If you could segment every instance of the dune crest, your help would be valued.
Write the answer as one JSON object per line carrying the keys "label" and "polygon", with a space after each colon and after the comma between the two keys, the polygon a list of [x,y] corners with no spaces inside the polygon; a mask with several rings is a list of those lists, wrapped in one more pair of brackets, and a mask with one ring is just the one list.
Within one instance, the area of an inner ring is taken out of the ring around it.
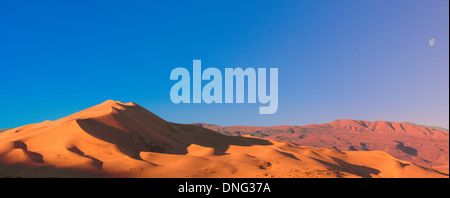
{"label": "dune crest", "polygon": [[382,151],[339,151],[334,149],[299,146],[291,142],[246,136],[227,136],[199,126],[169,123],[137,104],[109,100],[100,104],[58,120],[28,125],[8,130],[0,134],[0,176],[6,177],[449,177],[446,173],[416,165],[407,161],[400,160]]}

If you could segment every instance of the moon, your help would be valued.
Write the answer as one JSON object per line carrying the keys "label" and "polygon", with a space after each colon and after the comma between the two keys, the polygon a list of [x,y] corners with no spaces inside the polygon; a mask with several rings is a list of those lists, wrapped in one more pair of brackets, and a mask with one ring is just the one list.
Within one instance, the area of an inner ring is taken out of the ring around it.
{"label": "moon", "polygon": [[432,46],[434,46],[436,41],[434,38],[431,38],[429,41],[429,45]]}

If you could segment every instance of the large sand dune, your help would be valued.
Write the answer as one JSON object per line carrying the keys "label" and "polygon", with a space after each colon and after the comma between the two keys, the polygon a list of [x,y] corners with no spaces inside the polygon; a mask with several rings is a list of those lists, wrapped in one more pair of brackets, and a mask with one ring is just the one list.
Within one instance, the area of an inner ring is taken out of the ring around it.
{"label": "large sand dune", "polygon": [[398,159],[382,151],[339,151],[334,149],[299,146],[287,141],[273,140],[248,136],[228,136],[194,125],[186,125],[167,122],[136,104],[107,101],[101,104],[58,120],[23,126],[0,133],[0,176],[5,177],[448,177],[448,174]]}

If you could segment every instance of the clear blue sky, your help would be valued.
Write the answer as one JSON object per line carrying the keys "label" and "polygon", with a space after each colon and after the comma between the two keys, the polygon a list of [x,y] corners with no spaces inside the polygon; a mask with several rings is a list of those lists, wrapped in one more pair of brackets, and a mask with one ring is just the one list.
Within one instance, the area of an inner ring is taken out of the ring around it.
{"label": "clear blue sky", "polygon": [[[0,128],[6,128],[60,118],[110,99],[126,102],[133,101],[169,121],[183,123],[203,122],[224,125],[300,125],[329,122],[338,119],[405,121],[445,127],[449,127],[449,0],[315,0],[297,1],[293,0],[215,1],[160,1],[17,1],[0,2]],[[192,59],[201,59],[203,68],[216,67],[222,70],[226,67],[279,67],[279,102],[278,113],[271,115],[258,115],[258,104],[173,104],[170,99],[170,88],[175,82],[169,80],[171,70],[176,67],[184,67],[192,70]],[[428,44],[433,37],[436,41],[434,47]]]}

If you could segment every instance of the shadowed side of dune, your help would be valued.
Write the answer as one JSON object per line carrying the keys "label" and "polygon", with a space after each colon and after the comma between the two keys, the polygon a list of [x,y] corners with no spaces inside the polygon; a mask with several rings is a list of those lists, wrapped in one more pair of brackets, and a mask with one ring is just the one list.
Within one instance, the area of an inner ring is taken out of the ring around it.
{"label": "shadowed side of dune", "polygon": [[31,167],[26,165],[18,164],[0,164],[0,178],[63,178],[94,178],[103,177],[100,175],[92,174],[77,170],[60,168],[60,167],[43,166],[35,167]]}
{"label": "shadowed side of dune", "polygon": [[[272,145],[270,141],[261,139],[237,136],[227,136],[205,128],[188,124],[178,124],[166,122],[150,112],[142,112],[141,108],[127,106],[127,110],[117,110],[117,114],[106,115],[109,117],[80,119],[76,120],[79,126],[87,133],[101,140],[114,144],[125,154],[135,159],[141,160],[140,152],[152,152],[172,154],[187,154],[187,148],[192,144],[214,148],[218,154],[226,152],[230,145],[242,146],[263,145]],[[109,121],[114,122],[121,123],[122,129],[118,127],[114,127]],[[146,123],[150,119],[158,122],[158,126],[153,126],[153,123]],[[129,110],[139,112],[139,114],[129,115]],[[138,123],[135,122],[143,119]]]}
{"label": "shadowed side of dune", "polygon": [[314,158],[313,159],[322,164],[330,168],[331,169],[340,171],[345,172],[350,174],[354,174],[364,178],[372,178],[371,174],[375,175],[379,175],[380,171],[376,169],[363,166],[355,165],[356,164],[351,164],[342,160],[336,158],[332,158],[333,160],[339,164],[339,165],[332,164],[332,163],[321,160]]}
{"label": "shadowed side of dune", "polygon": [[[231,145],[238,146],[243,146],[266,145],[273,145],[270,141],[263,139],[249,137],[239,136],[229,136],[218,133],[215,131],[194,125],[188,124],[177,124],[171,123],[177,131],[181,131],[185,134],[186,138],[185,139],[188,146],[192,144],[200,145],[200,146],[213,148],[218,151],[225,153]],[[183,154],[186,152],[184,150]]]}
{"label": "shadowed side of dune", "polygon": [[[192,144],[196,144],[201,146],[213,148],[218,151],[225,152],[230,145],[244,146],[261,145],[272,145],[270,141],[261,139],[235,136],[234,137],[228,136],[206,128],[190,124],[180,124],[168,122],[144,108],[137,104],[133,103],[131,106],[121,105],[125,109],[116,109],[120,114],[115,115],[116,119],[122,123],[126,128],[136,132],[140,136],[152,137],[155,134],[159,135],[165,138],[165,143],[173,148],[160,151],[160,152],[180,154],[186,154],[187,152],[186,148]],[[176,149],[180,146],[177,144],[181,144],[182,149]],[[151,142],[156,143],[155,139],[151,139]],[[149,139],[143,138],[144,141]]]}
{"label": "shadowed side of dune", "polygon": [[83,130],[89,134],[101,140],[117,145],[121,152],[135,159],[140,159],[139,154],[139,150],[146,151],[156,151],[159,147],[152,147],[142,148],[140,144],[135,144],[135,139],[132,134],[126,132],[97,121],[93,119],[85,119],[81,120],[75,120]]}
{"label": "shadowed side of dune", "polygon": [[43,156],[39,153],[31,151],[28,150],[27,146],[24,142],[20,141],[14,141],[13,143],[15,148],[23,150],[23,151],[31,160],[32,161],[38,163],[44,163],[43,158]]}
{"label": "shadowed side of dune", "polygon": [[88,158],[92,160],[92,165],[98,169],[102,169],[103,163],[104,162],[93,157],[86,155],[80,150],[75,146],[74,146],[70,148],[67,148],[67,150],[71,151],[71,152],[83,157]]}

